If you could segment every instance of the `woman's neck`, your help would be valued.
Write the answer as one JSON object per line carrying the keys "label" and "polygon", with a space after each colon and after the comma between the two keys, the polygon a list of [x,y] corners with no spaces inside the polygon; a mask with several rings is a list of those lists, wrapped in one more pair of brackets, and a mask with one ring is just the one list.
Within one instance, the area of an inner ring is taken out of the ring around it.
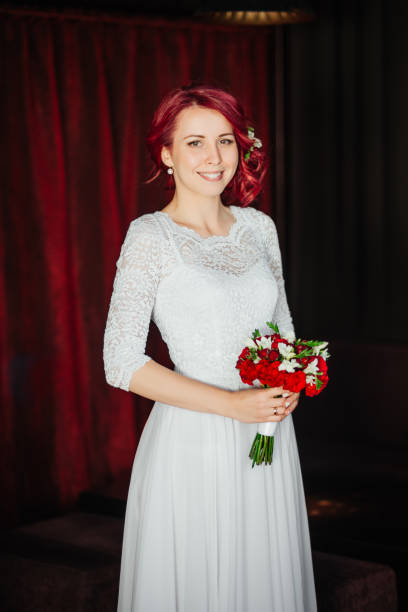
{"label": "woman's neck", "polygon": [[171,216],[174,221],[203,233],[222,233],[228,229],[234,219],[232,214],[222,202],[220,195],[213,198],[181,198],[175,194],[173,198],[162,210]]}

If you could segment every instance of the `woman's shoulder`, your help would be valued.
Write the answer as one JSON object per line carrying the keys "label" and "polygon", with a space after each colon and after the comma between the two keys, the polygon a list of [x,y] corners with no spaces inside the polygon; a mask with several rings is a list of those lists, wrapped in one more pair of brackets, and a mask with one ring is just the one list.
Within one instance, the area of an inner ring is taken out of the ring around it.
{"label": "woman's shoulder", "polygon": [[275,224],[273,220],[270,215],[252,206],[248,206],[244,207],[234,207],[240,209],[241,213],[247,220],[258,228],[262,230],[267,230],[273,228],[275,228]]}
{"label": "woman's shoulder", "polygon": [[130,241],[139,240],[146,240],[155,243],[163,242],[164,236],[162,227],[158,220],[157,215],[152,212],[148,212],[140,215],[132,220],[129,224],[125,240]]}
{"label": "woman's shoulder", "polygon": [[144,213],[130,221],[125,237],[122,244],[120,257],[127,256],[140,257],[142,253],[146,253],[146,256],[155,254],[159,254],[163,240],[160,232],[160,228],[155,217],[154,213]]}
{"label": "woman's shoulder", "polygon": [[148,233],[157,234],[159,229],[156,217],[154,213],[145,213],[136,217],[130,222],[129,226],[129,230],[141,233]]}

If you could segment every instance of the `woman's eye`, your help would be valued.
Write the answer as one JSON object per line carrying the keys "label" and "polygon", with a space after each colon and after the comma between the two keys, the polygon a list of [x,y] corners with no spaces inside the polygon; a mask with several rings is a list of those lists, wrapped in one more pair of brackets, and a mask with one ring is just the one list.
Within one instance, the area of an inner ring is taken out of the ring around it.
{"label": "woman's eye", "polygon": [[[189,145],[187,146],[196,147],[201,147],[203,143],[199,140],[195,140],[197,141],[191,141],[187,143]],[[226,138],[219,140],[219,143],[224,145],[224,144],[228,145],[234,143],[235,141],[231,139],[227,138]]]}

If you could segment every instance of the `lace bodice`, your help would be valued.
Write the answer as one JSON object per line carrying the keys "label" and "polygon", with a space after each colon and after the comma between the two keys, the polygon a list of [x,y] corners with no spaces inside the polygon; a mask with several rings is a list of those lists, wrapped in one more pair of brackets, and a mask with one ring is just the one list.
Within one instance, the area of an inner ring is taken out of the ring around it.
{"label": "lace bodice", "polygon": [[271,333],[266,321],[277,322],[281,332],[294,330],[286,297],[279,244],[275,225],[270,216],[252,207],[229,206],[235,220],[226,236],[203,237],[191,229],[178,224],[162,211],[144,214],[131,222],[116,263],[117,268],[105,330],[103,352],[106,380],[112,386],[127,390],[133,373],[151,359],[145,352],[146,342],[151,318],[155,322],[168,348],[176,370],[184,375],[225,388],[234,389],[245,387],[235,366],[239,354],[248,338],[256,327],[263,333]]}

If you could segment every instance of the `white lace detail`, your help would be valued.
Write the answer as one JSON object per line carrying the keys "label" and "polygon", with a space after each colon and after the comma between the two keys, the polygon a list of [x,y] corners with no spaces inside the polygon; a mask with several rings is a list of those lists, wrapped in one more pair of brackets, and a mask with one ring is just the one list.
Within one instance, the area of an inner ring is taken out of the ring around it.
{"label": "white lace detail", "polygon": [[156,211],[155,215],[156,214],[164,215],[168,219],[171,224],[184,231],[192,237],[193,237],[197,240],[201,241],[205,240],[209,243],[217,242],[219,238],[231,237],[234,231],[237,224],[237,220],[236,216],[234,222],[233,222],[227,235],[216,235],[205,237],[202,236],[193,229],[179,224],[172,219],[168,214],[162,211]]}
{"label": "white lace detail", "polygon": [[226,236],[203,237],[193,230],[178,224],[162,211],[144,214],[131,222],[120,253],[105,330],[103,355],[107,383],[128,391],[131,375],[151,358],[144,353],[151,318],[155,322],[168,346],[170,355],[176,370],[190,377],[230,389],[243,387],[234,364],[248,336],[257,326],[263,334],[271,332],[264,322],[271,320],[277,323],[281,331],[294,330],[286,298],[278,238],[274,222],[268,215],[251,207],[230,206],[236,220]]}

